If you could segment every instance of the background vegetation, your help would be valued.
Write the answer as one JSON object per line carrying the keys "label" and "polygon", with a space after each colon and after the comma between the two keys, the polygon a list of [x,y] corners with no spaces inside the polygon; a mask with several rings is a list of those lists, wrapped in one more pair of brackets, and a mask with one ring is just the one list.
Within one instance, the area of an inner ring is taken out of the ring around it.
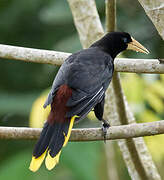
{"label": "background vegetation", "polygon": [[[76,30],[73,24],[72,16],[66,1],[52,0],[47,1],[37,0],[0,0],[0,43],[4,44],[45,49],[51,49],[68,52],[74,52],[81,49],[81,47]],[[72,180],[77,179],[83,179],[87,180],[98,179],[107,179],[106,159],[102,142],[82,143],[71,143],[64,149],[58,166],[50,172],[46,170],[44,166],[35,174],[29,171],[28,168],[31,158],[32,150],[35,142],[27,141],[14,141],[10,140],[6,141],[0,140],[0,179],[29,179],[33,180],[40,179]],[[34,113],[30,117],[36,120],[42,116],[38,107],[42,106],[47,93],[47,90],[51,85],[58,68],[53,66],[0,59],[0,126],[28,126],[32,103]],[[146,122],[164,119],[164,75],[152,75],[130,74],[122,73],[122,82],[125,92],[138,121],[139,122]],[[163,58],[164,44],[151,22],[145,14],[142,8],[136,0],[132,4],[130,0],[117,1],[117,26],[119,31],[126,31],[130,33],[146,47],[152,52],[148,55],[144,55],[131,52],[124,53],[124,57],[143,58]],[[159,173],[164,176],[162,165],[164,160],[164,135],[146,138],[149,148],[158,167],[161,172]],[[115,149],[116,153],[117,166],[120,179],[130,179],[117,146]],[[104,1],[97,1],[97,6],[103,25],[105,21],[104,16]],[[101,125],[96,122],[88,119],[76,126],[82,127],[95,126]],[[41,126],[37,121],[30,125],[37,126]]]}

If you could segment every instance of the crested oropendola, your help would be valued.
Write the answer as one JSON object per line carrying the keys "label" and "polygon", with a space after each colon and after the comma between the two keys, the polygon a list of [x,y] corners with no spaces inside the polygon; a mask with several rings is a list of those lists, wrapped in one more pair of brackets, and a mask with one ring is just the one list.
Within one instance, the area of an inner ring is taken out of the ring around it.
{"label": "crested oropendola", "polygon": [[31,163],[29,167],[31,171],[37,171],[42,163],[46,155],[45,162],[47,169],[51,170],[59,161],[59,157],[61,152],[62,147],[66,145],[69,139],[74,122],[85,118],[88,113],[94,108],[95,115],[99,120],[103,122],[103,131],[105,135],[106,130],[109,126],[108,122],[103,119],[105,92],[112,78],[113,73],[114,69],[114,58],[121,52],[128,49],[148,54],[150,52],[127,33],[123,32],[112,32],[107,34],[95,43],[94,43],[87,49],[82,50],[73,54],[67,58],[60,68],[57,74],[53,83],[52,88],[44,105],[44,109],[51,103],[51,110],[48,117],[47,121],[45,123],[39,139],[34,149]]}

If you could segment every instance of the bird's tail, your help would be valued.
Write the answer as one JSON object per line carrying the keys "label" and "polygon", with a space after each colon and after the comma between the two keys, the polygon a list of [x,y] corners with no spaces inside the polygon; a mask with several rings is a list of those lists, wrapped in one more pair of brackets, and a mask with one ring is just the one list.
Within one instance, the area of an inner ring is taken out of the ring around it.
{"label": "bird's tail", "polygon": [[51,124],[47,121],[44,126],[39,139],[34,149],[32,158],[31,163],[29,169],[34,172],[38,170],[42,163],[46,155],[45,163],[48,170],[51,170],[59,161],[59,159],[62,147],[64,147],[67,143],[69,139],[74,122],[76,116],[73,116],[72,118],[65,122],[55,122],[53,125]]}

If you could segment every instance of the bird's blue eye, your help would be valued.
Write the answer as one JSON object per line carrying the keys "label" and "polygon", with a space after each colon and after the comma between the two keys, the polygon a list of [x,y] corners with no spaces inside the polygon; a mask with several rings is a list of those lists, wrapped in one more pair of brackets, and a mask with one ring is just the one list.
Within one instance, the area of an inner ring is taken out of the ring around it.
{"label": "bird's blue eye", "polygon": [[128,39],[125,37],[124,36],[123,41],[124,43],[128,43]]}

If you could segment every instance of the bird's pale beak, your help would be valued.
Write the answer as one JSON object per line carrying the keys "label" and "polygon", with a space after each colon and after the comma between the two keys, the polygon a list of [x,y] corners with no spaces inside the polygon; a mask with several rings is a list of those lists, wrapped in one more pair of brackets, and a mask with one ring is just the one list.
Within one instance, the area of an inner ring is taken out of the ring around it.
{"label": "bird's pale beak", "polygon": [[128,43],[128,45],[127,49],[132,50],[139,52],[148,54],[150,52],[148,50],[137,41],[132,37],[131,36],[132,42]]}

